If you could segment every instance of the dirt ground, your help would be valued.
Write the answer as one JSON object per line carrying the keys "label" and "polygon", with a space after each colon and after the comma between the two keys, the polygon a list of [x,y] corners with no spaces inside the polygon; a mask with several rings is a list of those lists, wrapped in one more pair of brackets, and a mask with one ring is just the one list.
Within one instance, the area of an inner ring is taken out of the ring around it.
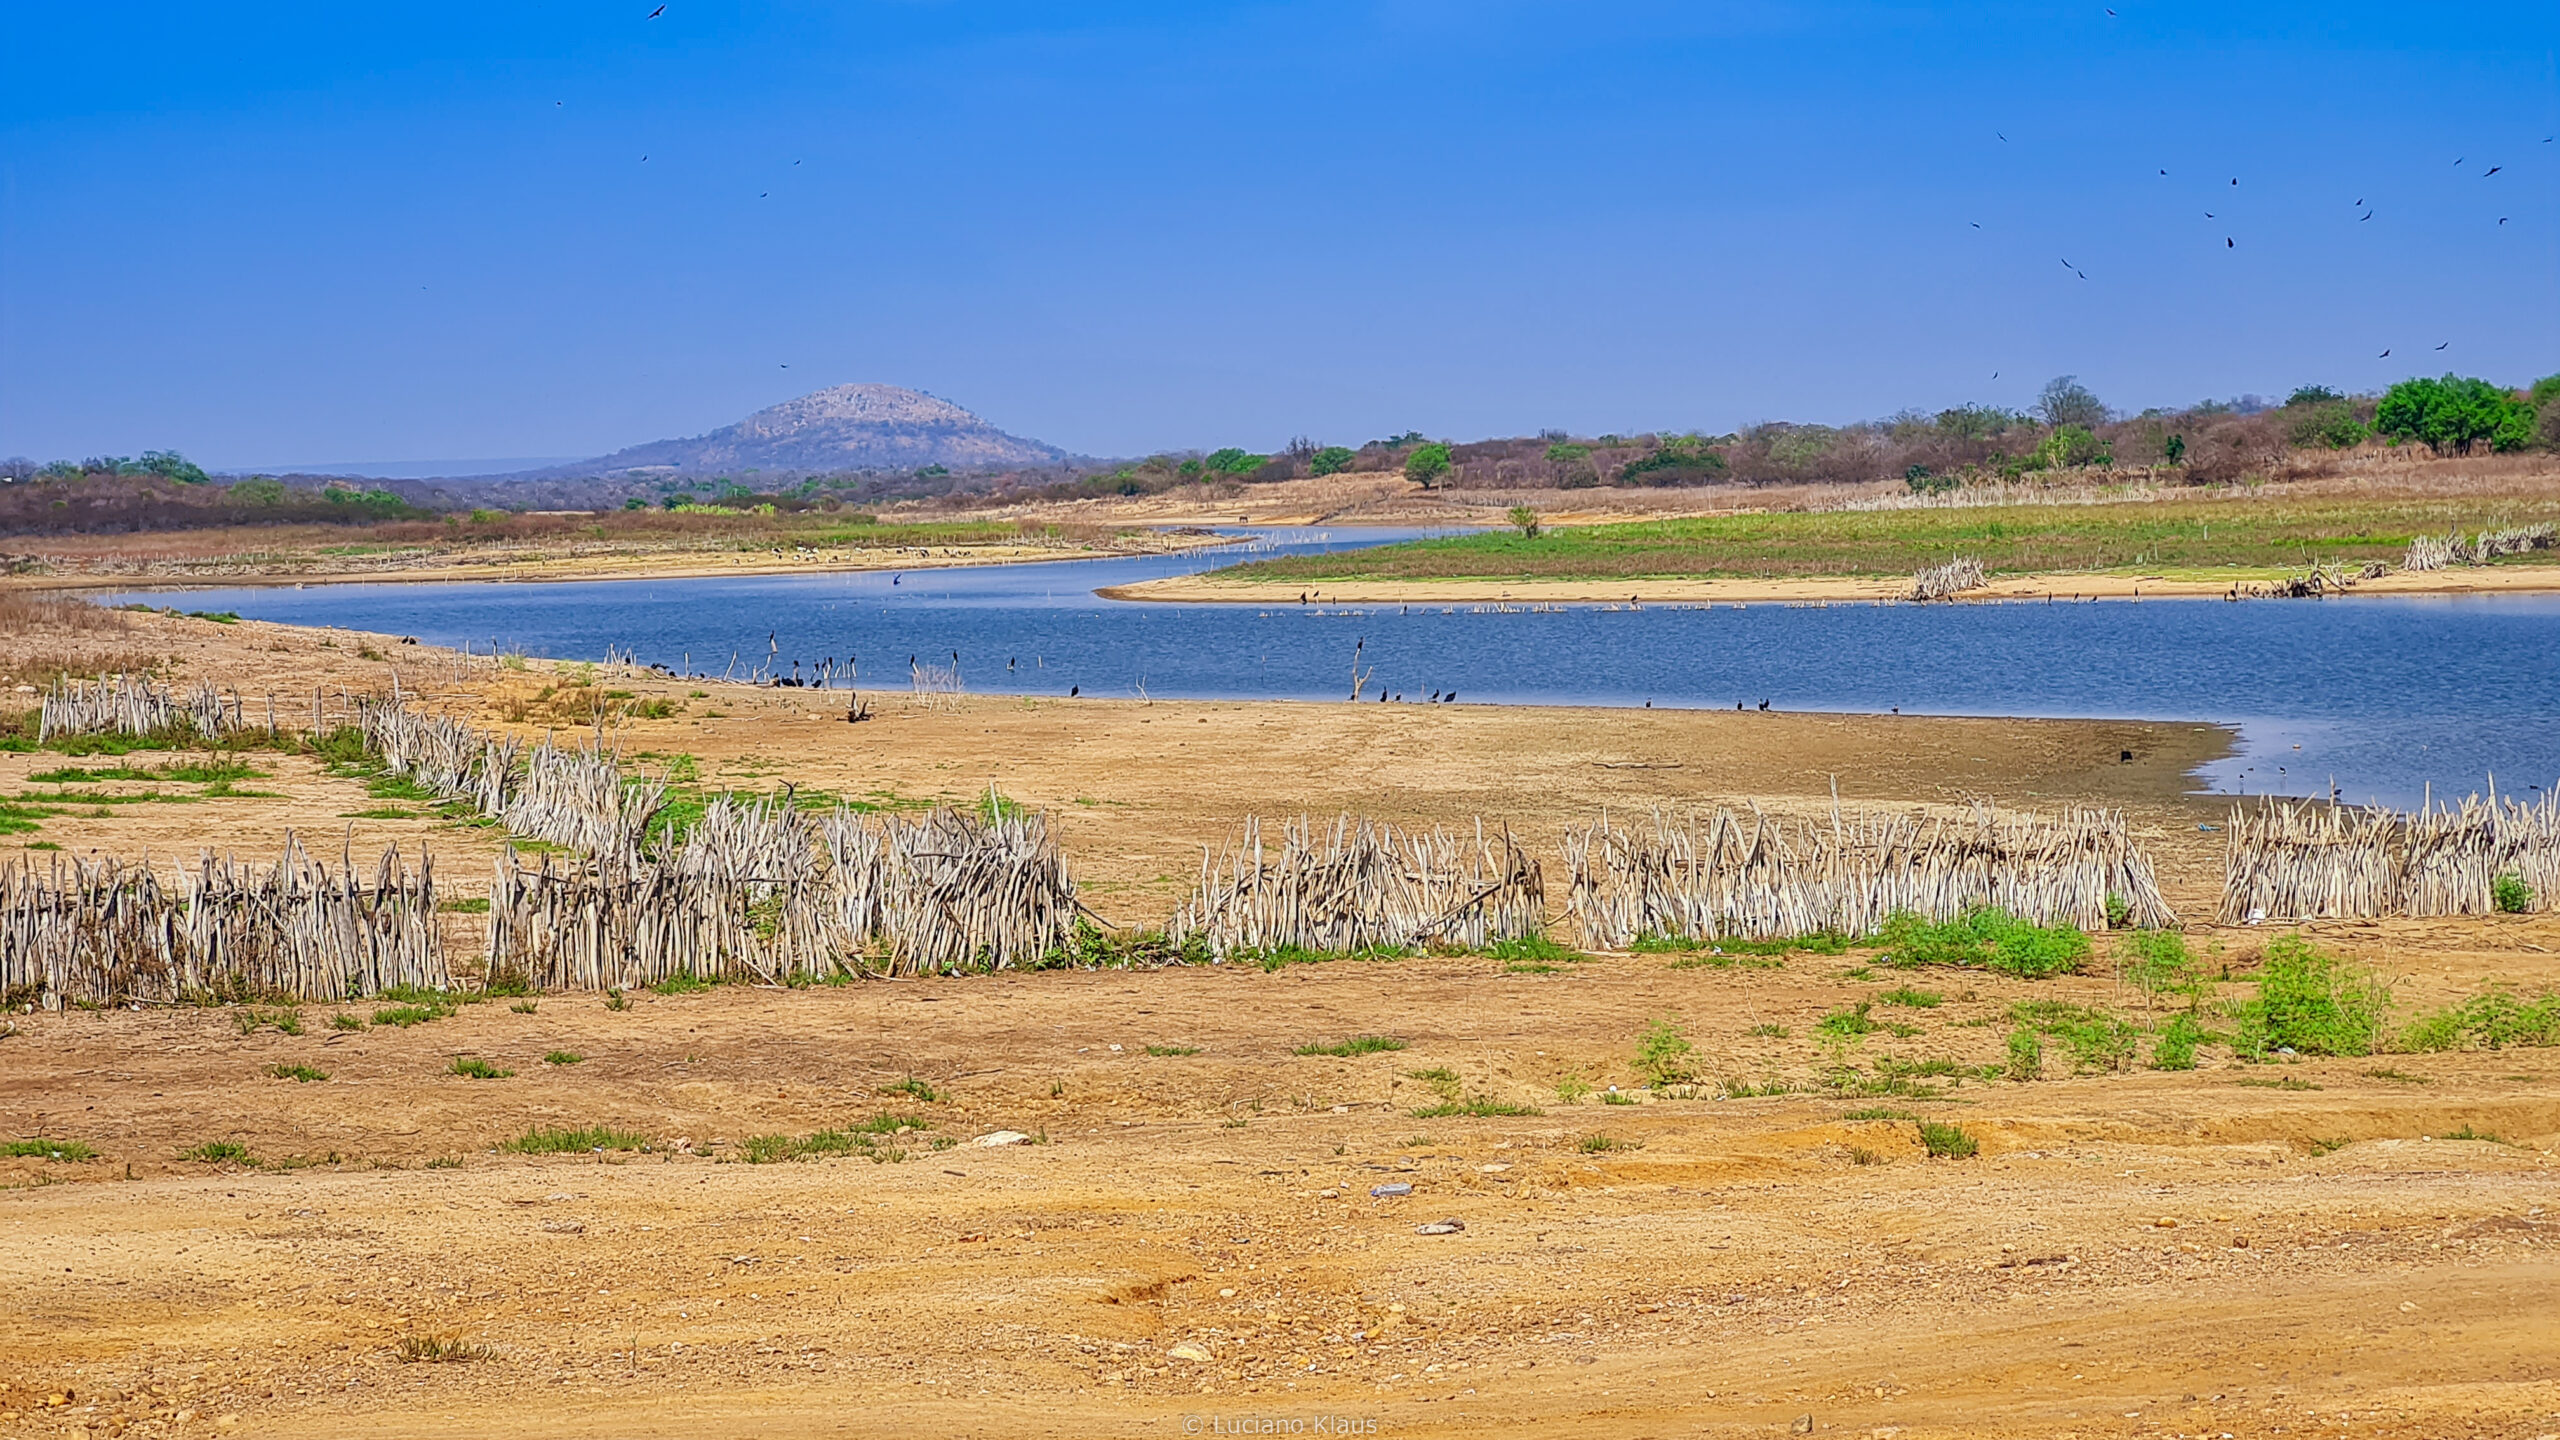
{"label": "dirt ground", "polygon": [[[0,1046],[0,1139],[87,1146],[95,1157],[0,1159],[0,1434],[117,1435],[1479,1434],[1529,1435],[2536,1436],[2560,1432],[2553,1153],[2560,1140],[2560,1065],[2542,1049],[2242,1065],[2210,1046],[2199,1069],[1990,1079],[2011,1002],[2058,999],[2144,1019],[2102,944],[2088,974],[2043,982],[1877,967],[1865,951],[1719,968],[1623,954],[1522,974],[1486,957],[936,979],[777,991],[491,1000],[408,1026],[356,1006],[10,1015]],[[1199,859],[1248,812],[1508,823],[1550,860],[1558,832],[1599,812],[1711,801],[1912,803],[2105,804],[2126,807],[2191,919],[2210,914],[2222,807],[2186,796],[2185,775],[2229,742],[2212,727],[1701,712],[891,699],[849,726],[839,697],[487,666],[376,637],[137,615],[126,635],[250,695],[389,681],[495,725],[550,729],[573,697],[618,688],[683,707],[618,729],[623,751],[725,783],[913,803],[998,788],[1051,814],[1100,911],[1159,924]],[[96,780],[83,790],[181,797],[72,808],[0,843],[182,859],[205,844],[265,855],[291,826],[313,843],[427,845],[465,893],[497,840],[432,818],[348,818],[397,807],[296,757],[252,753],[245,797],[168,779]],[[2317,926],[2318,943],[2382,969],[2409,1013],[2493,986],[2552,987],[2560,916]],[[1636,1037],[1667,1018],[1692,1041],[1700,1094],[1792,1087],[1760,1098],[1676,1098],[1637,1089]],[[1826,1070],[1939,1059],[1973,1072],[1895,1097],[1821,1090]],[[649,1148],[528,1156],[503,1147],[538,1127],[623,1130]],[[2236,999],[2270,934],[2193,926]],[[0,794],[43,792],[32,774],[118,761],[0,754]],[[771,1164],[772,1141],[871,1123],[865,1144]],[[1821,1041],[1815,1023],[1862,1000],[1893,1023],[1853,1042]],[[1981,1153],[1931,1159],[1913,1117],[1961,1126]],[[1385,1035],[1405,1048],[1338,1058],[1299,1050]],[[1425,1116],[1449,1089],[1485,1113]]]}

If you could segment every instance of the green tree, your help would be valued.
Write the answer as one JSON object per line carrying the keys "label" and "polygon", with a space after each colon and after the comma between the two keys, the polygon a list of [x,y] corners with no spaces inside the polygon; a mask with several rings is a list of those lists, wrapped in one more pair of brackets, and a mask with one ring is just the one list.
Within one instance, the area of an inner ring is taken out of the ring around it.
{"label": "green tree", "polygon": [[1323,447],[1314,451],[1309,458],[1310,474],[1320,477],[1343,472],[1349,469],[1356,457],[1356,452],[1346,447],[1336,445]]}
{"label": "green tree", "polygon": [[1525,539],[1534,540],[1540,535],[1540,517],[1532,507],[1525,505],[1513,506],[1506,517],[1511,525],[1521,530]]}
{"label": "green tree", "polygon": [[2066,424],[2058,427],[2039,445],[2035,455],[2040,468],[2055,469],[2107,463],[2111,458],[2107,445],[2101,441],[2084,425]]}
{"label": "green tree", "polygon": [[1444,443],[1434,442],[1420,445],[1407,456],[1404,467],[1405,477],[1428,488],[1432,487],[1454,467],[1450,447]]}
{"label": "green tree", "polygon": [[1551,443],[1544,453],[1544,458],[1550,463],[1562,465],[1589,458],[1591,446],[1569,442]]}
{"label": "green tree", "polygon": [[2376,409],[2374,429],[2395,440],[2424,442],[2435,454],[2469,454],[2475,445],[2485,443],[2495,451],[2511,451],[2532,443],[2535,429],[2535,408],[2484,380],[2447,374],[2439,379],[2415,378],[2391,386]]}
{"label": "green tree", "polygon": [[1248,452],[1240,448],[1226,447],[1209,453],[1201,462],[1204,470],[1237,475],[1248,474],[1261,467],[1266,462],[1266,457]]}
{"label": "green tree", "polygon": [[2560,373],[2538,379],[2529,390],[2529,400],[2537,407],[2547,407],[2560,398]]}
{"label": "green tree", "polygon": [[2313,384],[2298,387],[2285,402],[2287,408],[2291,408],[2339,401],[2345,398],[2341,393],[2326,386]]}
{"label": "green tree", "polygon": [[224,498],[232,504],[268,507],[283,504],[287,497],[286,487],[279,481],[269,477],[254,477],[231,485],[224,491]]}

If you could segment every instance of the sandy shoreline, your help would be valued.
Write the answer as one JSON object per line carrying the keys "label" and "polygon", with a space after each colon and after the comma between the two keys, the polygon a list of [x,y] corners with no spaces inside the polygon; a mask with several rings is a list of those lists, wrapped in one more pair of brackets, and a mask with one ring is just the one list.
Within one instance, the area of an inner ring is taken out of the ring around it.
{"label": "sandy shoreline", "polygon": [[[1562,581],[1441,580],[1342,581],[1311,585],[1251,581],[1213,572],[1102,588],[1098,595],[1124,601],[1277,605],[1311,604],[1541,604],[1877,602],[1904,600],[1910,583],[1906,577],[1707,578],[1605,579]],[[2004,576],[1959,598],[1970,601],[2172,598],[2223,598],[2239,587],[2270,584],[2279,572],[2254,570],[2223,578],[2106,574]],[[2396,573],[2356,583],[2347,595],[2442,595],[2560,593],[2560,566],[2539,566]]]}

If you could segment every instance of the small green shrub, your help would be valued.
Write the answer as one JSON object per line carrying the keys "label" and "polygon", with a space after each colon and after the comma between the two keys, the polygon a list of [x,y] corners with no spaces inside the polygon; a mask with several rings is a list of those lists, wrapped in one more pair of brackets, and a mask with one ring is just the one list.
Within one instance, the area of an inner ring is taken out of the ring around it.
{"label": "small green shrub", "polygon": [[2197,996],[2203,983],[2197,972],[2196,961],[2181,934],[2164,930],[2143,930],[2127,935],[2117,947],[2119,977],[2142,993],[2147,1008],[2164,995]]}
{"label": "small green shrub", "polygon": [[1639,1103],[1633,1095],[1613,1087],[1600,1096],[1601,1103],[1605,1105],[1620,1106],[1632,1106]]}
{"label": "small green shrub", "polygon": [[2070,1051],[2075,1074],[2127,1069],[2133,1064],[2137,1032],[2135,1027],[2103,1011],[2059,1001],[2029,1001],[2010,1006],[2010,1018],[2016,1024],[2033,1030],[2041,1037],[2057,1039]]}
{"label": "small green shrub", "polygon": [[1961,1159],[1974,1157],[1979,1151],[1979,1141],[1957,1125],[1922,1120],[1916,1124],[1927,1154],[1936,1158]]}
{"label": "small green shrub", "polygon": [[290,1079],[304,1084],[328,1080],[328,1073],[304,1064],[280,1064],[270,1067],[267,1073],[276,1079]]}
{"label": "small green shrub", "polygon": [[1764,1022],[1751,1027],[1745,1032],[1749,1037],[1785,1039],[1791,1034],[1789,1028],[1780,1024]]}
{"label": "small green shrub", "polygon": [[1591,1154],[1640,1149],[1642,1143],[1618,1138],[1603,1134],[1594,1134],[1582,1138],[1577,1145],[1582,1153]]}
{"label": "small green shrub", "polygon": [[2192,1016],[2182,1014],[2172,1017],[2159,1031],[2153,1047],[2150,1064],[2154,1070],[2179,1071],[2195,1069],[2197,1049],[2206,1037],[2202,1027]]}
{"label": "small green shrub", "polygon": [[355,1016],[340,1012],[333,1015],[330,1022],[331,1028],[338,1031],[359,1031],[365,1028],[364,1022]]}
{"label": "small green shrub", "polygon": [[553,1050],[546,1053],[543,1058],[545,1063],[554,1066],[569,1066],[583,1063],[585,1057],[577,1052],[565,1050]]}
{"label": "small green shrub", "polygon": [[1150,1044],[1145,1047],[1145,1054],[1154,1057],[1180,1057],[1200,1054],[1200,1047],[1181,1045],[1162,1045]]}
{"label": "small green shrub", "polygon": [[1638,1039],[1633,1068],[1652,1085],[1659,1086],[1681,1082],[1691,1078],[1687,1060],[1695,1048],[1671,1019],[1665,1018],[1653,1021]]}
{"label": "small green shrub", "polygon": [[485,1079],[509,1078],[516,1074],[513,1070],[499,1068],[478,1057],[454,1056],[448,1067],[449,1073],[466,1078]]}
{"label": "small green shrub", "polygon": [[1574,1072],[1569,1071],[1558,1077],[1555,1083],[1555,1092],[1559,1101],[1566,1104],[1578,1104],[1592,1093],[1593,1085]]}
{"label": "small green shrub", "polygon": [[2234,1052],[2254,1057],[2285,1051],[2306,1055],[2359,1056],[2370,1054],[2378,1042],[2391,998],[2389,986],[2367,968],[2317,950],[2300,935],[2287,935],[2270,945],[2258,977],[2258,994],[2235,1008]]}
{"label": "small green shrub", "polygon": [[1446,1118],[1455,1117],[1488,1118],[1534,1116],[1543,1113],[1535,1107],[1478,1095],[1458,1100],[1445,1101],[1433,1106],[1418,1108],[1408,1112],[1416,1118]]}
{"label": "small green shrub", "polygon": [[2042,1037],[2033,1027],[2022,1025],[2011,1030],[2006,1042],[2006,1073],[2011,1080],[2026,1081],[2042,1078],[2043,1048]]}
{"label": "small green shrub", "polygon": [[1943,1003],[1943,995],[1939,992],[1904,986],[1878,994],[1874,999],[1885,1004],[1909,1008],[1936,1008]]}
{"label": "small green shrub", "polygon": [[928,1083],[911,1075],[898,1082],[881,1087],[879,1093],[886,1095],[903,1095],[923,1103],[935,1103],[944,1097]]}
{"label": "small green shrub", "polygon": [[2495,876],[2492,887],[2493,898],[2497,911],[2508,913],[2524,913],[2530,910],[2534,901],[2533,888],[2517,872],[2506,872]]}
{"label": "small green shrub", "polygon": [[1948,921],[1931,922],[1909,912],[1899,912],[1888,918],[1878,937],[1886,952],[1879,958],[1899,967],[1936,966],[1983,968],[2025,979],[2044,978],[2072,970],[2091,953],[2087,936],[2069,925],[2039,926],[2018,918],[1997,907],[1975,907]]}
{"label": "small green shrub", "polygon": [[244,1143],[233,1141],[207,1141],[183,1153],[180,1159],[209,1164],[255,1165],[256,1161]]}
{"label": "small green shrub", "polygon": [[715,984],[712,980],[689,973],[681,973],[665,977],[647,987],[651,992],[663,996],[709,992]]}
{"label": "small green shrub", "polygon": [[2410,1052],[2552,1046],[2560,1043],[2560,993],[2547,993],[2534,1000],[2521,1000],[2504,990],[2493,990],[2432,1012],[2407,1026],[2397,1039],[2396,1048]]}
{"label": "small green shrub", "polygon": [[1307,1044],[1295,1048],[1291,1053],[1300,1056],[1325,1056],[1344,1058],[1407,1049],[1407,1043],[1392,1036],[1374,1035],[1361,1035],[1337,1042]]}

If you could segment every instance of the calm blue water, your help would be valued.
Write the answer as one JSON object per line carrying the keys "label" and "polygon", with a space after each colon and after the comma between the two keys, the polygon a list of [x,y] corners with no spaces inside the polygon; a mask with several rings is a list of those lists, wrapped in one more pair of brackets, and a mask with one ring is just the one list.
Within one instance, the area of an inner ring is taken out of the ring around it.
{"label": "calm blue water", "polygon": [[[2238,726],[2242,751],[2199,776],[2218,792],[2327,794],[2332,778],[2349,799],[2412,804],[2429,784],[2439,796],[2479,789],[2489,775],[2520,794],[2560,778],[2560,597],[2362,597],[2325,601],[2154,600],[2069,603],[1600,608],[1501,613],[1487,607],[1161,605],[1100,600],[1094,589],[1250,559],[1238,553],[943,570],[573,583],[426,583],[203,590],[121,597],[287,622],[336,625],[562,658],[600,658],[609,647],[712,675],[755,667],[778,645],[781,662],[853,661],[863,689],[905,690],[910,658],[958,667],[970,691],[1116,697],[1345,699],[1356,645],[1374,674],[1368,690],[1415,701],[1450,690],[1464,703],[1635,705],[1730,708],[1767,699],[1776,709],[2204,720]],[[1420,531],[1265,532],[1254,553],[1296,553],[1388,542]]]}

